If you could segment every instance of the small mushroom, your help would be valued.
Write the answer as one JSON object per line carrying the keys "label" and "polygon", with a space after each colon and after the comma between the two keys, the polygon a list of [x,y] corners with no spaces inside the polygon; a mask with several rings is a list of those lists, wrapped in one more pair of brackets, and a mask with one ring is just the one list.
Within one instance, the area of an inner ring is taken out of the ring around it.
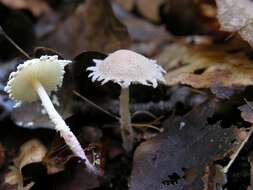
{"label": "small mushroom", "polygon": [[9,78],[5,91],[8,93],[10,98],[12,99],[19,105],[23,102],[31,102],[36,101],[39,97],[41,101],[51,120],[55,125],[55,129],[60,132],[60,134],[64,139],[67,145],[68,145],[75,155],[85,160],[87,167],[90,171],[95,172],[96,170],[94,166],[90,163],[85,154],[80,144],[75,136],[62,118],[56,110],[53,105],[48,95],[52,91],[56,91],[62,84],[64,72],[64,67],[72,61],[66,60],[59,60],[57,55],[52,56],[41,56],[41,57],[25,61],[23,64],[18,65],[17,71],[10,74]]}
{"label": "small mushroom", "polygon": [[119,50],[110,54],[107,58],[103,60],[99,60],[95,59],[93,60],[96,64],[95,66],[89,67],[88,66],[87,70],[92,72],[88,76],[92,78],[92,81],[101,81],[102,85],[109,81],[112,81],[119,84],[121,86],[120,105],[120,113],[121,133],[123,142],[123,146],[127,151],[131,151],[133,147],[134,139],[134,135],[133,130],[131,124],[131,117],[129,109],[129,87],[131,83],[138,83],[149,86],[157,87],[159,81],[165,82],[164,75],[167,72],[153,60],[147,58],[139,54],[129,50]]}

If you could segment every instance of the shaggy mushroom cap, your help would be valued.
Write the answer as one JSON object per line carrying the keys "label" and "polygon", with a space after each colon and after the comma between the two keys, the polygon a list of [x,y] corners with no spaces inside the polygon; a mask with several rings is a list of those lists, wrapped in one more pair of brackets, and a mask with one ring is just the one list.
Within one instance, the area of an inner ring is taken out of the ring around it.
{"label": "shaggy mushroom cap", "polygon": [[88,71],[93,71],[89,75],[89,77],[92,77],[92,81],[102,81],[102,85],[109,81],[112,81],[119,84],[124,88],[126,88],[132,83],[140,83],[144,85],[153,86],[155,89],[157,86],[159,81],[165,82],[164,75],[166,72],[160,65],[156,64],[156,61],[147,58],[139,54],[129,50],[118,50],[118,51],[111,53],[107,58],[103,60],[99,60],[95,59],[93,60],[97,65],[87,68]]}
{"label": "shaggy mushroom cap", "polygon": [[5,86],[5,91],[9,94],[10,98],[14,100],[18,103],[26,102],[30,102],[34,101],[38,99],[36,89],[33,88],[33,82],[36,81],[40,82],[47,92],[48,93],[55,90],[62,85],[63,78],[64,72],[64,67],[72,61],[66,60],[58,60],[58,55],[50,56],[45,55],[38,58],[33,59],[25,61],[23,64],[18,65],[17,71],[11,73],[6,87]]}

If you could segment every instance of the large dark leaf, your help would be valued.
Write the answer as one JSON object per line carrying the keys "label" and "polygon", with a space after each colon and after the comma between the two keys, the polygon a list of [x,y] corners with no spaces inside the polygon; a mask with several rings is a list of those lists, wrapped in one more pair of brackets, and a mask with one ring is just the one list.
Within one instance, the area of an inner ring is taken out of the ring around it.
{"label": "large dark leaf", "polygon": [[183,117],[174,119],[169,119],[164,123],[165,131],[154,138],[141,144],[137,149],[134,156],[134,162],[132,174],[130,182],[130,190],[137,190],[141,189],[150,190],[202,190],[204,187],[204,183],[202,180],[206,167],[211,166],[212,162],[222,157],[232,146],[232,141],[234,138],[233,127],[229,128],[222,128],[218,122],[212,125],[207,123],[207,119],[213,114],[213,108],[206,105],[205,106],[196,108],[189,114]]}

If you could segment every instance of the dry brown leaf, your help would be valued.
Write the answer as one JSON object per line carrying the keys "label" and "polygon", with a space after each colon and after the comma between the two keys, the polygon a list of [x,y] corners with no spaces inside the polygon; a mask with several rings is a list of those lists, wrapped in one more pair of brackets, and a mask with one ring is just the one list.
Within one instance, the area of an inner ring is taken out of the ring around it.
{"label": "dry brown leaf", "polygon": [[116,9],[115,13],[117,16],[127,28],[131,37],[132,38],[134,42],[138,42],[138,43],[142,42],[145,43],[149,43],[157,41],[164,41],[165,43],[169,41],[167,40],[171,40],[171,38],[170,34],[166,31],[165,26],[158,26],[151,23],[138,17],[128,13],[122,14],[118,11]]}
{"label": "dry brown leaf", "polygon": [[166,44],[172,39],[170,35],[166,30],[164,25],[156,25],[154,24],[127,12],[122,9],[116,4],[113,6],[115,14],[120,20],[127,28],[129,33],[132,40],[132,44],[131,49],[141,53],[149,56],[153,56],[159,52],[160,52],[162,48]]}
{"label": "dry brown leaf", "polygon": [[204,189],[202,190],[217,190],[222,188],[222,185],[226,184],[227,180],[225,175],[223,171],[222,172],[223,168],[219,165],[211,165],[213,166],[209,166],[205,169],[205,173],[202,179],[204,182]]}
{"label": "dry brown leaf", "polygon": [[[166,79],[167,85],[171,85],[182,84],[189,85],[195,88],[211,88],[216,95],[225,96],[231,92],[224,92],[224,90],[237,88],[241,88],[249,85],[253,85],[253,61],[249,60],[247,56],[243,54],[229,54],[224,51],[217,49],[215,50],[208,46],[189,46],[177,44],[174,44],[165,49],[158,58],[158,60],[165,69],[166,69],[167,73],[165,77]],[[218,88],[225,88],[221,90]],[[228,93],[224,95],[222,93]]]}
{"label": "dry brown leaf", "polygon": [[41,162],[47,151],[46,147],[39,141],[35,139],[31,140],[30,140],[24,144],[20,147],[20,152],[17,158],[15,158],[14,162],[15,166],[21,169],[26,165],[37,162]]}
{"label": "dry brown leaf", "polygon": [[125,10],[130,11],[134,8],[135,2],[137,0],[115,0],[119,5],[125,9]]}
{"label": "dry brown leaf", "polygon": [[50,10],[50,8],[46,1],[42,0],[0,0],[0,2],[13,9],[27,9],[31,11],[35,16],[39,16],[44,13]]}
{"label": "dry brown leaf", "polygon": [[253,17],[253,2],[250,0],[239,0],[241,1],[235,0],[216,0],[216,2],[218,10],[218,19],[221,25],[221,30],[232,32],[239,32],[239,33],[243,39],[247,41],[250,45],[253,45],[253,34],[252,36],[253,30],[253,25],[252,21]]}
{"label": "dry brown leaf", "polygon": [[248,103],[241,106],[238,108],[241,112],[241,116],[244,120],[248,122],[253,123],[253,106],[252,108],[253,102],[246,102]]}
{"label": "dry brown leaf", "polygon": [[96,50],[103,47],[102,51],[105,50],[106,52],[114,50],[120,48],[128,46],[130,41],[126,27],[116,18],[110,5],[109,1],[105,0],[101,1],[102,0],[88,0],[86,5],[86,9],[84,13],[85,22],[86,30],[86,37]]}
{"label": "dry brown leaf", "polygon": [[25,188],[24,186],[23,179],[21,169],[25,166],[32,163],[41,162],[46,154],[47,150],[45,146],[39,141],[35,139],[32,139],[23,144],[20,148],[20,151],[18,155],[14,160],[14,166],[10,166],[10,171],[5,177],[5,183],[12,185],[17,185],[19,190],[24,189],[22,190],[29,189],[34,184],[32,183],[28,184]]}
{"label": "dry brown leaf", "polygon": [[160,10],[160,6],[166,1],[164,0],[149,0],[147,4],[147,1],[145,0],[137,0],[136,4],[138,9],[142,15],[146,18],[156,22],[160,21],[160,16],[159,12]]}
{"label": "dry brown leaf", "polygon": [[52,48],[56,50],[66,56],[74,56],[86,50],[92,50],[104,52],[109,53],[118,49],[123,48],[127,48],[130,43],[130,38],[127,29],[115,16],[108,0],[88,0],[84,3],[79,5],[72,15],[69,16],[66,20],[61,23],[58,23],[56,30],[49,34],[46,38],[42,40],[41,45]]}

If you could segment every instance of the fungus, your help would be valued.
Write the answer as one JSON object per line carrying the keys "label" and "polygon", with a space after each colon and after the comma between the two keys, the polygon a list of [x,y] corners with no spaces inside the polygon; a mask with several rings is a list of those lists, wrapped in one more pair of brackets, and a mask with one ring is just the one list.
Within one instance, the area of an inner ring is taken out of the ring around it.
{"label": "fungus", "polygon": [[131,151],[133,147],[134,137],[133,130],[131,124],[131,117],[129,107],[129,86],[133,83],[138,83],[156,88],[159,82],[165,82],[164,75],[167,72],[153,60],[147,58],[139,54],[129,50],[119,50],[110,54],[108,57],[103,60],[99,60],[95,59],[93,60],[96,64],[95,66],[89,67],[88,66],[87,71],[92,71],[89,75],[93,81],[101,81],[102,85],[109,81],[115,82],[121,86],[120,103],[120,113],[121,133],[123,142],[123,146],[127,151]]}
{"label": "fungus", "polygon": [[62,84],[64,72],[64,67],[72,61],[66,60],[59,60],[57,55],[52,56],[41,56],[41,57],[25,61],[23,64],[18,65],[17,71],[10,74],[8,82],[5,88],[5,90],[9,95],[10,98],[16,102],[16,105],[19,105],[23,102],[31,102],[36,101],[39,97],[41,101],[51,120],[55,125],[55,129],[60,132],[60,134],[64,139],[67,145],[68,145],[75,155],[85,160],[87,167],[90,171],[95,172],[95,167],[90,163],[85,154],[80,144],[75,136],[62,118],[56,110],[53,105],[48,95],[52,91],[56,91]]}

